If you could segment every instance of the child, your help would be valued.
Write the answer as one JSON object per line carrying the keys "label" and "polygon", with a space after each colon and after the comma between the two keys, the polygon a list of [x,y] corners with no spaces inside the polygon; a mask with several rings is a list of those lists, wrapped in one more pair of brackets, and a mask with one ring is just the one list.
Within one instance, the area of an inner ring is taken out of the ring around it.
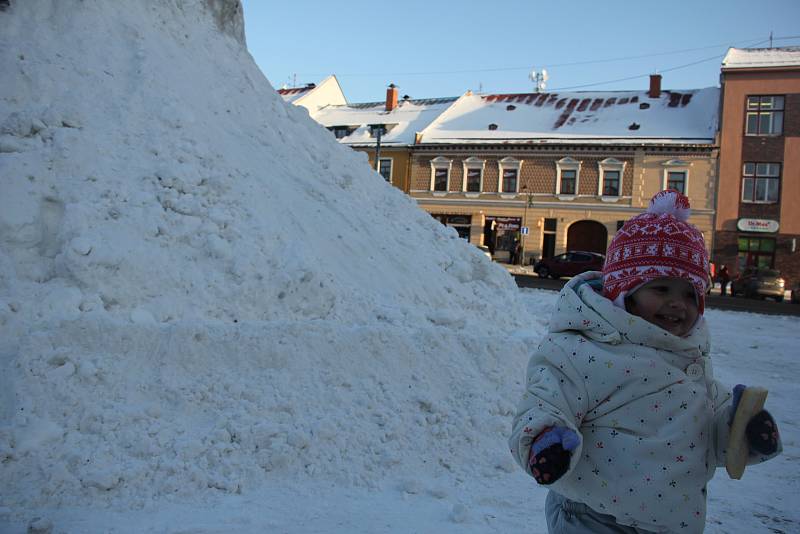
{"label": "child", "polygon": [[[550,533],[703,532],[705,520],[706,484],[724,463],[730,422],[736,401],[727,388],[713,379],[708,332],[703,316],[709,264],[702,233],[686,221],[690,211],[687,197],[670,189],[654,196],[647,211],[627,221],[611,241],[602,273],[586,273],[572,279],[560,293],[547,335],[528,364],[526,388],[514,420],[510,446],[515,459],[539,483],[550,487],[545,509]],[[774,456],[782,450],[776,426],[770,414],[764,410],[751,419],[747,431],[751,464]]]}

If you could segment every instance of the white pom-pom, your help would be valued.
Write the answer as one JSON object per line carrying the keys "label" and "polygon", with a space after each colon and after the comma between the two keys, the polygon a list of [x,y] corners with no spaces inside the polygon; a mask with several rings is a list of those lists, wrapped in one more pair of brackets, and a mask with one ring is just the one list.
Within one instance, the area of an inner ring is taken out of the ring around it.
{"label": "white pom-pom", "polygon": [[647,212],[658,215],[668,214],[682,221],[687,221],[691,211],[689,201],[686,196],[675,190],[663,190],[656,194],[650,201]]}

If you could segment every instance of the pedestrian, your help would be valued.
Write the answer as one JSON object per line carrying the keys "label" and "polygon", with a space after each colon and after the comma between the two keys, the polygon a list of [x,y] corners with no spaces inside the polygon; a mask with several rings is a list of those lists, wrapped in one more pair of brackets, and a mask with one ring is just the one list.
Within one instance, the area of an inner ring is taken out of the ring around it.
{"label": "pedestrian", "polygon": [[721,296],[725,296],[726,294],[727,287],[730,281],[730,276],[726,265],[721,265],[718,275],[718,278],[720,285],[721,290],[720,293]]}
{"label": "pedestrian", "polygon": [[[569,281],[558,296],[548,332],[529,361],[525,391],[514,418],[509,444],[516,461],[540,484],[550,488],[544,507],[549,533],[703,532],[705,521],[707,483],[724,463],[731,419],[742,385],[731,390],[713,379],[708,329],[703,317],[705,292],[708,282],[708,259],[702,233],[688,222],[689,200],[677,191],[663,191],[654,196],[647,211],[627,221],[611,241],[602,272],[583,273]],[[746,425],[750,464],[776,456],[782,449],[774,418],[762,409]]]}

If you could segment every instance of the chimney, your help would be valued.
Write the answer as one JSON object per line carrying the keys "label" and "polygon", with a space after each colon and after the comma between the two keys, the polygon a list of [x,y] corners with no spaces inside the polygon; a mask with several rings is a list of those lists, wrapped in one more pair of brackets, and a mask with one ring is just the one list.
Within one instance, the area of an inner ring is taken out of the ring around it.
{"label": "chimney", "polygon": [[650,86],[648,94],[649,98],[659,98],[661,91],[661,82],[662,76],[658,74],[650,74]]}
{"label": "chimney", "polygon": [[387,89],[386,98],[386,103],[385,108],[387,112],[391,111],[397,107],[398,103],[398,90],[396,86],[392,83],[390,83]]}

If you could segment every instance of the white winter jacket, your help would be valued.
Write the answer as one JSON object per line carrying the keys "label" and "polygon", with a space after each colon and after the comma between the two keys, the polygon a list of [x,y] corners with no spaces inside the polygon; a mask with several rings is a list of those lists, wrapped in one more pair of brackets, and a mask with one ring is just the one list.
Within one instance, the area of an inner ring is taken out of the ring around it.
{"label": "white winter jacket", "polygon": [[707,328],[701,316],[689,336],[680,338],[614,305],[595,290],[601,273],[588,273],[572,279],[560,293],[546,337],[528,363],[526,389],[515,416],[510,446],[516,461],[530,474],[528,462],[532,440],[547,426],[564,426],[575,430],[583,441],[573,453],[568,473],[549,487],[571,500],[582,502],[599,512],[613,515],[620,524],[658,532],[702,533],[706,514],[706,486],[717,466],[723,466],[729,428],[730,389],[713,380]]}

